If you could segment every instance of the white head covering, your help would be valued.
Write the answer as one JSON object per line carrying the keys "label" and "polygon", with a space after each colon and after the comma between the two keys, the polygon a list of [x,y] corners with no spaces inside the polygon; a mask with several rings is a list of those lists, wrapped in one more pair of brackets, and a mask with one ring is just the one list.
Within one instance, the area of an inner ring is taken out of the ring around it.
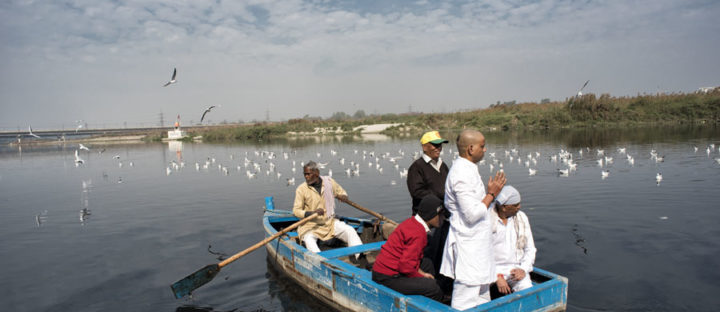
{"label": "white head covering", "polygon": [[513,205],[521,202],[521,198],[519,192],[513,186],[509,185],[505,185],[501,191],[497,196],[496,201],[501,205]]}

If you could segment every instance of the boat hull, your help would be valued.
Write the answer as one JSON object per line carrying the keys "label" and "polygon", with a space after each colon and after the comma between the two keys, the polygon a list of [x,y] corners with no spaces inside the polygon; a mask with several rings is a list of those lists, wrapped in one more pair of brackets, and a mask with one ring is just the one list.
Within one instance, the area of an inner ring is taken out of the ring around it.
{"label": "boat hull", "polygon": [[[412,295],[404,295],[372,281],[371,272],[358,268],[343,260],[348,256],[359,252],[372,252],[380,249],[384,241],[373,242],[358,246],[333,249],[314,253],[299,245],[294,231],[272,241],[266,245],[268,260],[277,270],[287,276],[313,296],[332,308],[343,311],[459,311],[448,306],[422,296]],[[567,278],[536,268],[532,274],[543,281],[528,289],[514,293],[465,311],[565,311],[567,300]],[[280,223],[289,224],[298,220],[289,211],[275,210],[270,196],[266,201],[266,211],[263,221],[266,238],[278,232],[275,226]],[[372,226],[372,221],[346,218],[346,222],[358,228],[361,236],[367,236],[368,225]]]}

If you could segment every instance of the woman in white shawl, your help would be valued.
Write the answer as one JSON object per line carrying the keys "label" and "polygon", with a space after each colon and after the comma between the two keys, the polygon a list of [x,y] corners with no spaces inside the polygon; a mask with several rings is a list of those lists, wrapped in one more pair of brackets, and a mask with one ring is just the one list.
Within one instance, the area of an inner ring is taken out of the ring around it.
{"label": "woman in white shawl", "polygon": [[529,274],[532,270],[535,259],[536,251],[530,226],[527,216],[521,210],[521,198],[519,193],[513,186],[505,185],[493,203],[492,216],[492,236],[497,278],[496,285],[500,293],[506,294],[528,288],[532,286]]}

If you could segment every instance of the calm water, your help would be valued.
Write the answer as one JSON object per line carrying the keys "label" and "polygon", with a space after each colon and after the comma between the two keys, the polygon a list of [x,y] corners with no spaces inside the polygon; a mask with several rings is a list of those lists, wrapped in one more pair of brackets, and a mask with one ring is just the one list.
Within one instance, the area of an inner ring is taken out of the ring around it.
{"label": "calm water", "polygon": [[[0,309],[7,311],[168,311],[195,308],[210,311],[246,311],[262,309],[273,311],[312,311],[323,309],[294,285],[268,268],[265,249],[254,252],[225,268],[214,281],[198,290],[191,299],[175,300],[168,285],[209,263],[217,262],[218,254],[233,254],[262,239],[263,196],[273,195],[278,209],[291,209],[295,186],[287,186],[286,178],[295,177],[298,186],[302,181],[300,162],[312,159],[328,165],[337,181],[345,187],[352,200],[401,221],[408,216],[411,202],[404,181],[387,157],[379,161],[384,172],[379,173],[370,157],[363,160],[363,151],[404,157],[398,160],[400,170],[409,166],[414,152],[420,150],[416,138],[379,141],[360,141],[346,138],[316,142],[312,139],[258,145],[158,144],[90,146],[91,152],[80,151],[85,164],[74,166],[74,145],[0,146],[0,273]],[[492,163],[495,171],[501,165],[523,197],[523,208],[530,218],[538,250],[536,266],[569,277],[569,311],[661,310],[716,310],[720,302],[720,225],[720,163],[720,130],[714,128],[582,131],[525,134],[487,133],[489,152],[495,152],[496,164],[489,155],[479,169],[486,180]],[[567,165],[549,159],[563,149],[570,151],[579,167],[566,178],[556,173]],[[245,157],[261,165],[256,177],[249,180],[244,165]],[[343,170],[353,161],[360,162],[360,176],[348,177]],[[602,168],[597,165],[597,148],[615,161]],[[530,177],[524,162],[537,151],[541,155],[530,166],[539,172]],[[340,206],[339,213],[352,216],[364,216],[349,206]],[[455,147],[447,144],[443,159],[450,164]],[[278,158],[272,160],[256,155],[256,151],[274,151]],[[623,147],[636,160],[632,166],[618,148]],[[654,149],[666,160],[658,164],[649,154]],[[512,163],[504,151],[519,150]],[[277,165],[274,173],[266,174],[269,161]],[[172,161],[185,163],[184,168],[172,168]],[[610,170],[608,179],[601,179],[601,170]],[[655,178],[659,171],[664,179],[657,186]],[[717,144],[708,156],[706,146],[712,143]],[[293,158],[296,162],[296,174],[291,172]],[[227,167],[227,175],[217,165]]]}

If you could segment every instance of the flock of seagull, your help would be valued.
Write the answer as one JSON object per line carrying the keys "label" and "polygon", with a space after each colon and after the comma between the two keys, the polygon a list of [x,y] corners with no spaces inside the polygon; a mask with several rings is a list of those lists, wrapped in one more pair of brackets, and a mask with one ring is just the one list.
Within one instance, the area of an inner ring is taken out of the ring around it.
{"label": "flock of seagull", "polygon": [[[627,152],[627,148],[621,147],[614,152],[607,152],[603,149],[592,149],[588,147],[574,152],[563,149],[556,153],[544,156],[538,151],[522,153],[515,147],[501,152],[488,152],[484,159],[478,163],[478,168],[486,168],[491,173],[504,170],[510,166],[525,167],[529,176],[537,176],[539,171],[548,174],[553,173],[560,177],[571,177],[578,169],[578,161],[585,161],[587,169],[591,161],[599,170],[600,179],[604,180],[610,177],[612,166],[618,157],[629,166],[634,166],[636,157]],[[409,165],[421,156],[420,150],[409,154],[401,149],[396,151],[353,150],[347,155],[338,155],[338,150],[330,149],[329,153],[315,152],[314,158],[323,175],[333,176],[333,169],[339,169],[346,177],[356,177],[370,173],[390,177],[390,185],[397,185],[398,181],[406,178]],[[220,160],[214,155],[206,157],[204,161],[194,161],[194,170],[207,172],[216,168],[219,173],[230,176],[233,171],[250,179],[265,177],[281,181],[289,186],[296,184],[297,171],[302,169],[304,162],[295,160],[297,153],[284,151],[254,150],[238,155],[230,154],[227,160]],[[166,176],[181,171],[186,167],[185,162],[172,160],[165,169]],[[459,154],[448,146],[441,153],[441,157],[450,167]],[[660,165],[666,158],[654,149],[649,152],[649,163]],[[709,159],[715,150],[715,144],[709,144],[705,150]],[[663,180],[662,172],[656,172],[654,182],[659,186]],[[544,170],[537,164],[542,161],[550,163],[544,167],[555,167]],[[715,157],[714,161],[720,166],[720,157]],[[281,168],[289,168],[290,172],[282,172]],[[698,148],[694,146],[694,152],[697,153]],[[720,154],[720,146],[716,150]]]}
{"label": "flock of seagull", "polygon": [[[349,178],[359,178],[370,175],[387,177],[390,185],[404,185],[403,180],[407,178],[409,164],[422,156],[420,151],[406,152],[402,149],[390,151],[353,149],[340,152],[336,149],[325,149],[300,154],[296,151],[253,150],[222,155],[201,156],[203,160],[186,165],[182,157],[168,162],[164,174],[169,176],[191,168],[198,172],[205,173],[217,172],[225,176],[239,176],[249,180],[260,179],[290,187],[304,179],[296,180],[296,176],[300,175],[305,162],[296,159],[307,157],[316,162],[323,175],[333,176],[339,174]],[[639,157],[647,164],[655,164],[658,169],[666,157],[653,148],[645,158],[637,154],[633,155],[624,147],[611,150],[585,147],[572,152],[566,149],[544,155],[539,151],[521,152],[517,147],[486,153],[485,157],[477,165],[485,180],[492,172],[510,170],[512,165],[514,175],[525,170],[530,178],[539,174],[570,178],[576,174],[579,162],[584,164],[580,170],[590,170],[594,167],[599,169],[600,178],[604,180],[609,178],[615,162],[623,162],[630,167],[635,166],[635,159]],[[94,150],[80,142],[74,152],[76,168],[88,165],[80,153],[90,153]],[[707,157],[720,166],[720,146],[709,144],[704,148]],[[448,145],[441,153],[441,157],[450,167],[459,154]],[[111,158],[116,160],[118,168],[123,168],[124,164],[133,167],[135,163],[129,159],[121,159],[120,155],[115,155]],[[82,224],[91,214],[86,204],[80,211],[80,220]],[[87,201],[87,194],[91,186],[91,181],[83,181],[83,202]],[[654,181],[659,187],[663,179],[662,172],[657,172]],[[47,216],[39,213],[36,217],[36,222],[39,226]],[[700,148],[694,145],[688,153],[701,154]],[[122,177],[118,177],[117,183],[123,183]],[[101,156],[106,150],[98,148]],[[107,180],[107,174],[103,171],[103,178]],[[660,217],[663,221],[668,217]]]}

